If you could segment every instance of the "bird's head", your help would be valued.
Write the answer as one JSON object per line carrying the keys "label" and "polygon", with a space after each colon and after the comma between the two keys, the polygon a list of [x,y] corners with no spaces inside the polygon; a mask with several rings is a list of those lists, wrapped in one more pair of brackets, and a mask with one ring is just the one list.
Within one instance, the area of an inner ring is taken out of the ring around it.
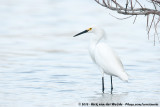
{"label": "bird's head", "polygon": [[86,33],[94,33],[94,36],[91,37],[92,40],[98,41],[102,39],[104,36],[105,41],[107,37],[106,36],[104,30],[98,27],[92,27],[90,28],[89,28],[73,36],[74,37],[78,36],[79,35]]}

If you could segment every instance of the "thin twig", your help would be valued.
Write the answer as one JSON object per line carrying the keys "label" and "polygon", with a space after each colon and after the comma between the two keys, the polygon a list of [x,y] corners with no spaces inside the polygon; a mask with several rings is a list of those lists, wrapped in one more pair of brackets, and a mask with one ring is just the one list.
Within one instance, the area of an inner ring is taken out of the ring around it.
{"label": "thin twig", "polygon": [[137,16],[136,14],[134,21],[133,20],[133,24],[134,24],[136,20]]}
{"label": "thin twig", "polygon": [[[150,30],[152,26],[153,21],[154,21],[155,16],[154,14],[150,25],[150,26],[148,30],[148,36],[150,31]],[[149,40],[149,35],[148,38]]]}
{"label": "thin twig", "polygon": [[119,18],[115,16],[113,16],[113,15],[109,13],[109,15],[110,15],[115,18],[121,20],[127,19],[132,17],[134,16],[130,16],[123,18]]}

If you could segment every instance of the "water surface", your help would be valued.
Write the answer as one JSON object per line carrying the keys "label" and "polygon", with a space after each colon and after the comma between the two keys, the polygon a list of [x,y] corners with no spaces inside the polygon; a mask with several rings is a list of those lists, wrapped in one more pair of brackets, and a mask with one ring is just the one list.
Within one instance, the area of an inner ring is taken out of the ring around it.
{"label": "water surface", "polygon": [[[154,47],[153,44],[153,35],[148,41],[145,29],[145,24],[144,17],[139,17],[135,25],[132,24],[134,18],[122,21],[113,18],[109,13],[117,15],[103,8],[92,1],[78,0],[80,1],[68,0],[61,1],[55,0],[25,0],[21,1],[17,0],[12,1],[8,0],[1,0],[0,7],[1,14],[0,21],[0,68],[0,106],[3,107],[45,107],[70,107],[81,106],[78,104],[87,103],[132,103],[160,103],[160,81],[159,83],[160,73],[159,69],[160,61],[160,50],[158,42]],[[114,88],[113,95],[110,94],[110,79],[108,75],[105,76],[105,94],[101,94],[101,75],[96,65],[92,63],[87,48],[91,34],[86,34],[80,37],[74,38],[71,36],[95,24],[104,28],[108,37],[108,43],[119,55],[124,65],[125,70],[130,76],[128,84],[115,77],[113,79]]]}

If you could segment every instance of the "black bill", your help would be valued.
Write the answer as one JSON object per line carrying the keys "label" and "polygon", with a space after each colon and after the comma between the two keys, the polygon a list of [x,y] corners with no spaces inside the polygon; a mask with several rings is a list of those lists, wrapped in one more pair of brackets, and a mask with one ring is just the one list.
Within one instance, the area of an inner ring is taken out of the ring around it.
{"label": "black bill", "polygon": [[74,37],[75,37],[84,33],[87,33],[88,31],[89,30],[85,30],[73,36]]}

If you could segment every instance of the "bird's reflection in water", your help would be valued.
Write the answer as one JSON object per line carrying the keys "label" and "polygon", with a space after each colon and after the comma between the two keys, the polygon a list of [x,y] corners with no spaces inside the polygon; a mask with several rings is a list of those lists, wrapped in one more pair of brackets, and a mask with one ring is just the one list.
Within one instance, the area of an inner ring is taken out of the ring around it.
{"label": "bird's reflection in water", "polygon": [[97,97],[94,98],[90,100],[91,102],[96,103],[106,103],[104,104],[109,103],[121,103],[127,100],[128,100],[128,93],[126,92],[122,92],[124,93],[112,93],[114,94],[106,93],[97,93]]}

